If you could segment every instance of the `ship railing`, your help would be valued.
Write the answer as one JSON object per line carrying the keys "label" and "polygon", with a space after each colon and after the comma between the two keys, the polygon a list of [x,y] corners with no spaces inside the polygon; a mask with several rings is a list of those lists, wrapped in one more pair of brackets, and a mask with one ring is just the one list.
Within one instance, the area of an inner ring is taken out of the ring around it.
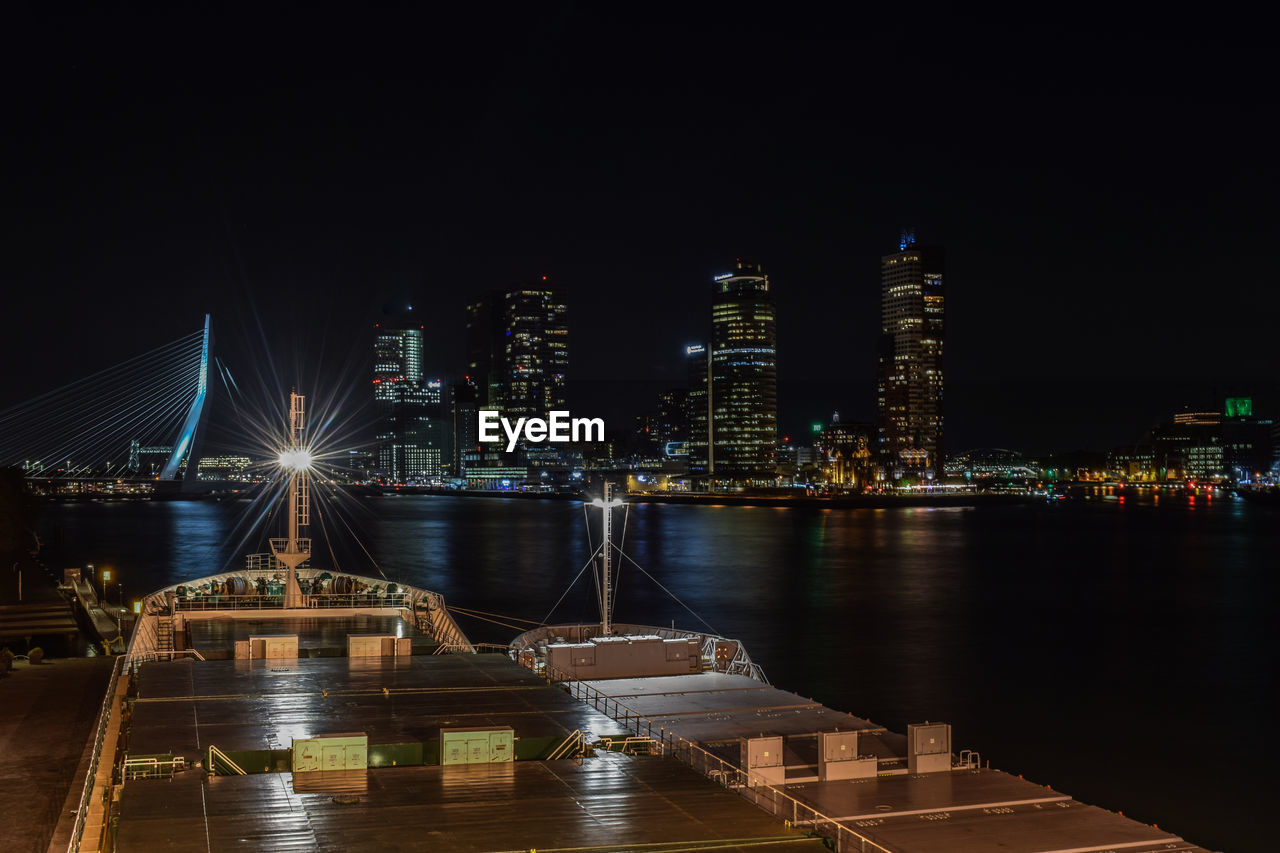
{"label": "ship railing", "polygon": [[[458,645],[473,653],[474,647],[449,614],[443,597],[432,591],[397,583],[393,592],[377,587],[388,583],[386,579],[352,575],[367,591],[356,593],[303,593],[302,607],[311,609],[374,608],[406,611],[404,618],[422,632],[440,643]],[[163,589],[146,596],[142,603],[142,614],[166,614],[206,612],[222,610],[284,610],[283,594],[279,592],[232,594],[204,592],[212,587],[224,585],[232,577],[248,581],[252,590],[260,579],[272,584],[280,583],[281,571],[274,569],[262,568],[229,572],[195,579]],[[325,574],[314,569],[297,573],[303,590],[308,588],[312,579]],[[178,595],[179,588],[183,588],[183,595]]]}
{"label": "ship railing", "polygon": [[185,757],[168,754],[152,756],[129,756],[122,764],[122,779],[126,781],[144,778],[156,778],[163,777],[171,779],[179,771],[186,769]]}
{"label": "ship railing", "polygon": [[504,644],[494,643],[440,643],[431,654],[436,655],[455,653],[478,653],[482,652],[499,653],[504,653],[508,651],[508,646]]}
{"label": "ship railing", "polygon": [[[769,685],[765,671],[751,659],[742,641],[717,635],[658,626],[614,623],[615,634],[641,634],[658,636],[664,639],[682,639],[697,638],[700,642],[700,652],[704,670],[745,676]],[[537,649],[540,644],[562,640],[571,643],[584,643],[599,635],[600,627],[598,623],[582,623],[574,625],[545,626],[532,629],[516,637],[509,645],[513,659],[519,660],[520,651],[527,649]],[[733,655],[726,659],[717,657],[717,650],[730,645],[733,649]]]}
{"label": "ship railing", "polygon": [[193,648],[188,649],[164,650],[155,649],[138,652],[131,652],[126,656],[125,663],[135,675],[143,663],[159,661],[171,661],[186,658],[202,661],[206,660],[198,650]]}
{"label": "ship railing", "polygon": [[[76,815],[67,849],[69,853],[78,853],[94,796],[96,779],[111,719],[111,713],[120,682],[126,670],[127,657],[121,655],[114,663],[108,687],[98,714],[94,742]],[[112,786],[107,784],[97,795],[104,805]],[[114,748],[110,754],[114,756]]]}
{"label": "ship railing", "polygon": [[[282,609],[284,605],[283,594],[223,594],[219,593],[174,599],[174,610],[179,611]],[[412,596],[407,593],[378,594],[374,593],[340,594],[322,593],[317,594],[303,593],[303,608],[407,608]]]}
{"label": "ship railing", "polygon": [[794,826],[807,828],[834,841],[837,853],[852,851],[888,853],[892,851],[805,803],[692,742],[584,682],[575,680],[562,671],[548,665],[543,673],[547,680],[566,689],[576,698],[624,725],[628,730],[661,746],[662,750],[704,776]]}
{"label": "ship railing", "polygon": [[412,606],[416,628],[431,637],[443,646],[449,646],[458,651],[474,653],[476,648],[458,626],[449,612],[444,598],[440,594],[427,590],[415,589]]}

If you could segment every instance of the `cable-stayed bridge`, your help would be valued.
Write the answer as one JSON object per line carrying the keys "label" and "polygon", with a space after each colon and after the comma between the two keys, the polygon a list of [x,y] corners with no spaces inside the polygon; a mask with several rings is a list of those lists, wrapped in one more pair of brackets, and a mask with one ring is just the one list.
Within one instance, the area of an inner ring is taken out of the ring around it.
{"label": "cable-stayed bridge", "polygon": [[211,337],[210,317],[206,315],[203,328],[142,354],[0,412],[0,466],[20,467],[30,481],[46,481],[51,485],[109,480],[123,484],[166,482],[195,479],[196,453],[207,396]]}

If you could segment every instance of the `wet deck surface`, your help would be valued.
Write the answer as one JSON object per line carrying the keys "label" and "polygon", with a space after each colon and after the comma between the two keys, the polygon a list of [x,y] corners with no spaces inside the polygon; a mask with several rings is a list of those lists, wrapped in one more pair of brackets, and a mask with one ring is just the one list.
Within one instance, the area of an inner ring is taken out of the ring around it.
{"label": "wet deck surface", "polygon": [[706,781],[675,761],[604,754],[584,761],[524,761],[503,766],[395,768],[369,772],[366,791],[296,793],[289,773],[211,778],[203,784],[195,772],[184,773],[172,782],[153,780],[125,785],[117,849],[154,851],[297,850],[409,851],[620,850],[642,844],[656,853],[710,843],[719,851],[825,851],[820,839],[807,839],[724,789]]}
{"label": "wet deck surface", "polygon": [[[674,760],[603,753],[580,761],[521,760],[501,766],[404,766],[343,775],[274,773],[207,777],[199,770],[182,771],[174,778],[127,781],[123,790],[117,849],[157,851],[230,850],[483,851],[540,849],[619,850],[636,843],[655,853],[711,843],[719,850],[823,850],[823,846]],[[293,739],[324,733],[366,731],[371,745],[423,741],[438,737],[440,727],[512,725],[518,737],[562,737],[576,729],[598,736],[626,734],[624,727],[499,655],[444,655],[391,659],[329,659],[155,662],[142,665],[128,740],[134,754],[174,752],[198,761],[211,743],[226,751],[287,748]]]}
{"label": "wet deck surface", "polygon": [[339,658],[237,661],[183,661],[148,663],[141,668],[130,736],[133,753],[173,753],[196,759],[212,744],[223,750],[284,749],[295,740],[319,734],[356,731],[367,732],[371,744],[422,742],[438,738],[439,727],[512,726],[520,737],[562,737],[577,729],[598,735],[624,734],[623,726],[591,709],[500,655],[417,655],[405,658]]}
{"label": "wet deck surface", "polygon": [[[676,677],[585,681],[586,685],[654,723],[736,765],[740,763],[739,738],[782,734],[788,782],[780,789],[788,796],[893,851],[960,851],[964,853],[1009,853],[1013,851],[1043,851],[1055,853],[1134,853],[1192,851],[1204,853],[1204,849],[1173,835],[1106,810],[1074,801],[1070,796],[997,770],[973,769],[911,776],[906,773],[906,735],[890,732],[874,723],[740,676],[707,673]],[[817,782],[817,731],[858,730],[858,754],[877,756],[881,775],[872,779]]]}
{"label": "wet deck surface", "polygon": [[634,712],[734,763],[738,760],[740,738],[779,735],[786,737],[787,763],[816,763],[816,731],[859,731],[859,754],[878,756],[884,769],[905,768],[906,737],[871,722],[743,676],[709,673],[686,676],[607,680],[583,682],[590,688],[611,697]]}

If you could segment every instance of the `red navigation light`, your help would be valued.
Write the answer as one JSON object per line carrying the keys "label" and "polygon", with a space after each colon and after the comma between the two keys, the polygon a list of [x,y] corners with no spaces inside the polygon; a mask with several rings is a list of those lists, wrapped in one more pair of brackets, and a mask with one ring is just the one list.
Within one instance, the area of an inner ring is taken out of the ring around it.
{"label": "red navigation light", "polygon": [[548,280],[548,276],[546,275],[542,275],[541,278],[542,281],[544,281]]}

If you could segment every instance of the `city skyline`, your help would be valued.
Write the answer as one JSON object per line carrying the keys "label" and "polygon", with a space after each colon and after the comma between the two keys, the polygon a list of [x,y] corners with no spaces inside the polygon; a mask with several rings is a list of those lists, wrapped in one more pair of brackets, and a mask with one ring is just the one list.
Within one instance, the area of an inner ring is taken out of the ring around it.
{"label": "city skyline", "polygon": [[[346,321],[372,322],[388,302],[432,306],[441,333],[425,349],[444,374],[464,334],[459,312],[486,291],[547,273],[574,306],[578,351],[602,355],[579,366],[581,387],[635,384],[633,410],[684,376],[683,348],[701,339],[700,316],[683,304],[732,257],[757,257],[779,283],[779,384],[784,433],[834,411],[873,421],[880,258],[902,226],[948,249],[948,431],[953,449],[996,444],[1035,450],[1110,446],[1157,422],[1168,410],[1239,392],[1275,399],[1265,320],[1280,310],[1277,289],[1256,286],[1275,216],[1266,205],[1276,174],[1265,148],[1261,57],[1231,22],[1117,21],[1102,32],[1086,18],[1029,40],[1014,21],[922,16],[912,31],[921,60],[902,67],[875,33],[897,21],[866,18],[849,31],[792,21],[693,12],[677,32],[645,20],[601,43],[593,20],[517,15],[482,30],[489,50],[472,58],[461,44],[481,32],[465,14],[444,19],[465,37],[426,56],[381,22],[311,16],[317,33],[341,33],[352,68],[304,40],[281,50],[271,34],[289,30],[288,15],[261,14],[247,36],[232,17],[193,23],[179,11],[137,16],[66,12],[29,14],[27,47],[10,55],[14,127],[3,143],[12,172],[0,264],[11,315],[27,321],[0,340],[0,358],[19,364],[52,323],[61,334],[36,371],[14,372],[0,405],[29,399],[89,361],[115,363],[211,309],[229,352],[243,342],[246,362],[266,362],[261,330],[286,313],[309,330],[310,341],[285,340],[272,328],[271,356],[285,385],[315,380],[325,341],[347,341]],[[710,60],[707,44],[768,34],[775,63],[729,70]],[[759,146],[724,145],[732,117],[756,117],[765,133]],[[630,65],[620,59],[631,41],[664,45],[664,62]],[[242,48],[234,66],[220,60],[226,39]],[[1232,116],[1230,136],[1208,132],[1225,113]],[[152,34],[190,33],[179,49]],[[834,376],[814,377],[835,358],[844,366]]]}

